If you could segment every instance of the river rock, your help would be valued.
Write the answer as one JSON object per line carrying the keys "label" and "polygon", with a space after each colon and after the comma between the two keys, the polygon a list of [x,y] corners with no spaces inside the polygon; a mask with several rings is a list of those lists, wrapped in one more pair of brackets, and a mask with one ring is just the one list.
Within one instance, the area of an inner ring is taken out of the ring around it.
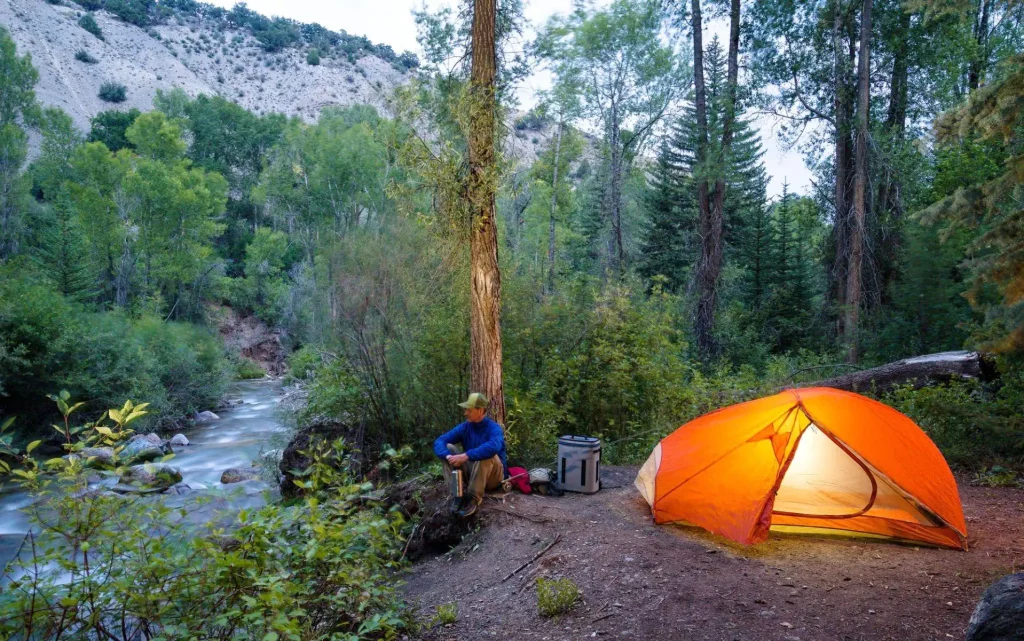
{"label": "river rock", "polygon": [[[112,447],[90,447],[83,449],[77,453],[79,456],[86,459],[86,466],[97,466],[107,467],[115,465],[115,455]],[[94,460],[89,461],[90,458]]]}
{"label": "river rock", "polygon": [[196,414],[195,417],[196,422],[206,422],[214,420],[218,420],[220,417],[212,411],[204,411]]}
{"label": "river rock", "polygon": [[177,447],[183,447],[189,445],[189,441],[184,435],[179,433],[173,436],[170,440],[170,445]]}
{"label": "river rock", "polygon": [[133,435],[125,444],[119,453],[119,457],[124,461],[129,463],[150,461],[164,455],[164,451],[159,444],[151,441],[147,436],[141,435]]}
{"label": "river rock", "polygon": [[260,479],[259,471],[255,468],[231,468],[223,472],[220,483],[225,484],[239,483],[240,482]]}
{"label": "river rock", "polygon": [[113,489],[120,492],[159,491],[170,487],[182,481],[182,476],[179,470],[169,465],[148,463],[148,464],[131,466],[124,471],[117,485]]}
{"label": "river rock", "polygon": [[982,596],[969,622],[965,641],[1019,641],[1024,638],[1024,583],[1024,572],[1005,576],[988,587]]}

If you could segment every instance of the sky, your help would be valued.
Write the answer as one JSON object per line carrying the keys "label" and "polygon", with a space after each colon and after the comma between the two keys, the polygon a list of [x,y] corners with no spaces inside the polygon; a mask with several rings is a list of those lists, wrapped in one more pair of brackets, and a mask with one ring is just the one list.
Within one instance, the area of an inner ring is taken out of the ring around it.
{"label": "sky", "polygon": [[[268,16],[280,16],[303,22],[316,22],[332,30],[343,30],[354,35],[364,35],[373,42],[390,45],[396,52],[410,51],[422,55],[416,40],[416,28],[411,12],[425,5],[432,11],[445,6],[455,7],[455,0],[249,0],[246,5],[251,9]],[[770,177],[769,196],[774,198],[781,194],[783,182],[788,182],[790,193],[805,194],[809,192],[811,175],[798,150],[787,150],[774,134],[780,123],[774,117],[762,116],[755,121],[760,130],[765,151],[764,163]],[[526,19],[531,27],[542,25],[554,14],[566,14],[571,10],[572,0],[524,0]],[[519,88],[519,100],[522,108],[527,109],[536,103],[536,92],[550,86],[551,74],[539,68],[533,75],[525,80]],[[723,20],[706,24],[706,42],[716,33],[723,42],[727,41],[728,24]],[[206,0],[228,9],[235,4],[235,0]]]}

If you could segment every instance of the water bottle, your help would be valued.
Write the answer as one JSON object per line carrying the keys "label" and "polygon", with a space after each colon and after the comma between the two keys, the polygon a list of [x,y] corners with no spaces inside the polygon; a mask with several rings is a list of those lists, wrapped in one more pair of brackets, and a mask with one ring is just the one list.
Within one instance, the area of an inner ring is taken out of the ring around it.
{"label": "water bottle", "polygon": [[451,492],[452,496],[460,498],[463,496],[463,486],[462,482],[463,476],[463,470],[460,468],[453,468],[451,475],[451,485],[452,483]]}

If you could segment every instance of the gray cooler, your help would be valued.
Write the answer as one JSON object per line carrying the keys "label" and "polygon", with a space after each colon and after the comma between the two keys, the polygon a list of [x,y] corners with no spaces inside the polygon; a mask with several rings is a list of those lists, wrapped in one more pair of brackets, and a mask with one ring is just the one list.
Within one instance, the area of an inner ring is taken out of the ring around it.
{"label": "gray cooler", "polygon": [[560,437],[558,443],[557,478],[562,489],[575,492],[594,493],[600,489],[600,468],[601,446],[600,439],[594,437],[567,435]]}

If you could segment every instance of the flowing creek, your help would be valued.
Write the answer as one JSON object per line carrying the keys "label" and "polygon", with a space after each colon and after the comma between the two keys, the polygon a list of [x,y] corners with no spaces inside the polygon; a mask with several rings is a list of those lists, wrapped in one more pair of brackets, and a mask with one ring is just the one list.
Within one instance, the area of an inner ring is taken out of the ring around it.
{"label": "flowing creek", "polygon": [[[237,484],[241,492],[231,493],[235,485],[224,485],[219,482],[224,470],[235,467],[247,467],[272,449],[283,449],[285,437],[289,429],[283,421],[279,405],[284,395],[281,380],[240,381],[232,384],[225,395],[225,407],[216,410],[219,418],[180,431],[189,439],[189,446],[175,448],[175,455],[168,463],[180,470],[185,484],[196,490],[224,495],[225,500],[219,502],[220,506],[233,507],[249,506],[258,502],[253,499],[255,494],[262,494],[262,488],[249,483]],[[10,483],[0,490],[0,569],[15,554],[24,536],[30,529],[29,517],[22,510],[33,502],[29,495]],[[112,478],[100,482],[112,485],[118,479]],[[167,439],[177,431],[161,434]],[[166,497],[170,500],[183,500],[184,497]]]}

